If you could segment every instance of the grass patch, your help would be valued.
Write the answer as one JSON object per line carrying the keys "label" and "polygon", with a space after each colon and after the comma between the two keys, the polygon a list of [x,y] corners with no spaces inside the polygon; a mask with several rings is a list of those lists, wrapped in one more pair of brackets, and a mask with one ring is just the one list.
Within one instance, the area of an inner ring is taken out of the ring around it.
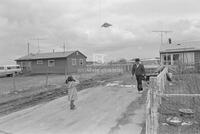
{"label": "grass patch", "polygon": [[[162,134],[169,134],[167,133],[173,134],[177,133],[177,134],[181,133],[182,134],[195,134],[200,133],[200,97],[176,96],[171,96],[169,97],[162,97],[162,103],[159,108],[158,110],[159,114],[159,133]],[[198,74],[178,74],[173,77],[173,82],[171,83],[167,83],[165,93],[172,94],[200,94],[200,75]],[[193,125],[186,126],[166,125],[162,125],[162,123],[166,123],[166,119],[171,116],[175,117],[174,116],[178,117],[184,121],[189,121],[187,120],[194,122]],[[179,109],[183,109],[181,108],[188,109],[186,108],[191,109],[194,111],[194,117],[190,118],[181,116]]]}
{"label": "grass patch", "polygon": [[[0,116],[6,115],[16,111],[22,110],[22,109],[37,105],[41,103],[49,102],[50,101],[63,96],[67,95],[67,89],[66,87],[61,85],[60,87],[50,87],[46,89],[30,90],[21,91],[16,93],[11,93],[2,97],[1,96],[0,109]],[[106,74],[93,76],[92,78],[86,79],[82,79],[77,87],[78,91],[84,90],[84,89],[97,86],[100,85],[106,84],[106,82],[112,81],[113,78],[120,77],[122,76],[122,74],[116,73],[112,74]],[[105,82],[100,82],[103,81]]]}

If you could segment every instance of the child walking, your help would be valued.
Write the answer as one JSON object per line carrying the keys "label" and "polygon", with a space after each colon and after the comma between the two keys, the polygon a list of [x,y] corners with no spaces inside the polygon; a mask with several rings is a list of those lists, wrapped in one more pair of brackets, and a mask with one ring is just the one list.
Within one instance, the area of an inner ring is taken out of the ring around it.
{"label": "child walking", "polygon": [[79,84],[79,81],[74,79],[72,76],[68,76],[67,81],[66,79],[66,83],[68,88],[68,99],[70,103],[70,109],[73,110],[75,109],[75,104],[74,103],[76,102],[74,101],[78,99],[76,85]]}

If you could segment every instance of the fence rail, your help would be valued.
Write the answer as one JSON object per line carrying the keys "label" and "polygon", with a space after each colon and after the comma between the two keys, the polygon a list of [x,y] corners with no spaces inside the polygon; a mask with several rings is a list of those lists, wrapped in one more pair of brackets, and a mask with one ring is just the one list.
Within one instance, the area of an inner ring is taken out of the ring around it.
{"label": "fence rail", "polygon": [[156,77],[151,77],[150,80],[150,86],[147,97],[146,112],[146,134],[157,134],[158,130],[158,109],[160,103],[161,105],[161,97],[157,96],[157,94],[162,94],[164,90],[165,86],[166,76],[167,71],[168,73],[168,69],[166,66],[161,73]]}

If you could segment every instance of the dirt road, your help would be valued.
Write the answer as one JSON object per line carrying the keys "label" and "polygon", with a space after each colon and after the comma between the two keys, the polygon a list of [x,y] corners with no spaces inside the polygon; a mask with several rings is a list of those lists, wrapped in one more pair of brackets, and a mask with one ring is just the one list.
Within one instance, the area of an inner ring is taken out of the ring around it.
{"label": "dirt road", "polygon": [[114,86],[100,86],[95,88],[91,88],[78,92],[79,99],[76,104],[78,109],[70,112],[67,100],[67,96],[60,98],[50,102],[41,104],[21,111],[16,112],[6,116],[0,118],[0,134],[65,134],[140,134],[142,128],[140,124],[144,121],[144,105],[138,105],[138,99],[141,99],[142,95],[137,93],[135,87],[130,87]]}

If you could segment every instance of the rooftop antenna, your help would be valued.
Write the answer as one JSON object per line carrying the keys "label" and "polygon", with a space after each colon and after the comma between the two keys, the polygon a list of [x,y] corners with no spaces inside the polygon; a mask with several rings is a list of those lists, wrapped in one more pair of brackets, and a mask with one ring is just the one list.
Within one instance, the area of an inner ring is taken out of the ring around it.
{"label": "rooftop antenna", "polygon": [[27,42],[27,50],[28,56],[30,53],[30,44],[31,43]]}
{"label": "rooftop antenna", "polygon": [[65,53],[66,46],[64,45],[66,45],[66,41],[64,41],[63,46],[63,52]]}
{"label": "rooftop antenna", "polygon": [[163,44],[163,33],[167,34],[168,33],[172,33],[174,31],[164,30],[156,30],[151,32],[160,33],[161,39],[161,47]]}
{"label": "rooftop antenna", "polygon": [[33,40],[37,41],[38,49],[38,53],[40,53],[40,41],[42,40],[46,40],[43,38],[38,38],[40,37],[36,38],[30,39]]}
{"label": "rooftop antenna", "polygon": [[62,48],[64,54],[68,48],[66,47],[67,43],[67,40],[65,40],[61,43],[63,44],[59,47]]}

